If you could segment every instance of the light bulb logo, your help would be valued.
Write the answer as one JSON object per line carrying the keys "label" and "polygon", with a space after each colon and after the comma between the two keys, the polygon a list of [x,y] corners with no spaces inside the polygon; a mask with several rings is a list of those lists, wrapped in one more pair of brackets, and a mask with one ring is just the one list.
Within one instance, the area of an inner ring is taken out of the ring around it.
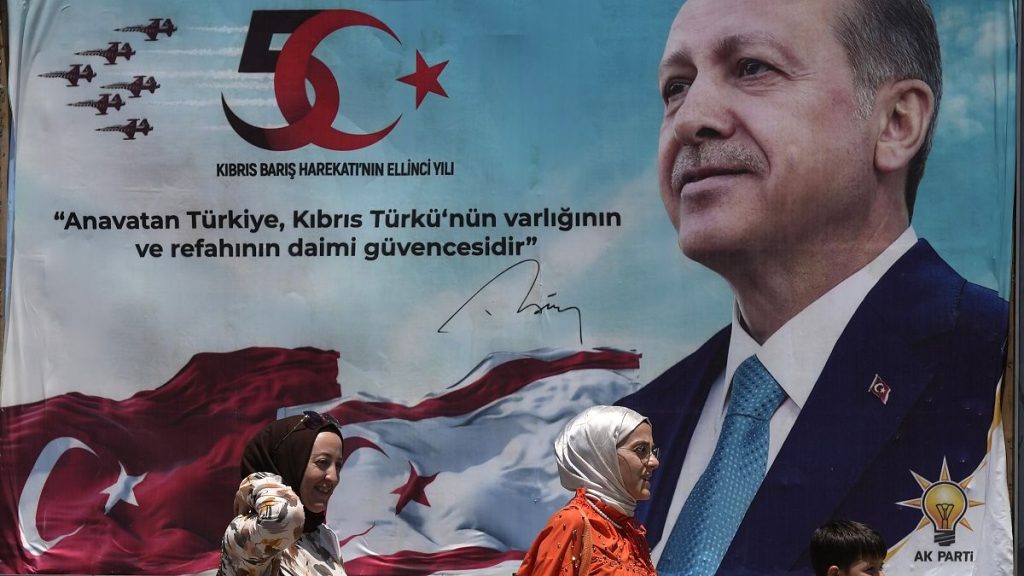
{"label": "light bulb logo", "polygon": [[965,517],[967,510],[985,503],[968,499],[966,493],[967,488],[973,480],[973,474],[960,482],[952,482],[947,463],[944,458],[938,481],[931,481],[912,471],[911,473],[923,491],[922,497],[897,503],[902,506],[917,508],[924,514],[917,530],[932,524],[934,531],[934,541],[941,546],[949,546],[955,542],[956,529],[958,525],[970,530],[974,529]]}
{"label": "light bulb logo", "polygon": [[965,492],[958,484],[947,481],[940,481],[931,484],[925,491],[922,499],[921,510],[931,522],[935,531],[935,542],[942,546],[948,546],[955,541],[955,528],[966,512],[968,503]]}

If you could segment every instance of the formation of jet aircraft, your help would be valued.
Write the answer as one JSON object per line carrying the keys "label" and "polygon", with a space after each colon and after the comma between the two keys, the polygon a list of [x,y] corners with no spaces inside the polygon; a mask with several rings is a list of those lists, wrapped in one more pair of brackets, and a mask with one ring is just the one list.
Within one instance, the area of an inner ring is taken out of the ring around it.
{"label": "formation of jet aircraft", "polygon": [[[105,116],[111,108],[119,112],[126,103],[120,94],[112,91],[123,90],[130,94],[129,98],[139,98],[145,90],[153,95],[161,86],[153,75],[138,74],[133,76],[131,81],[121,81],[104,84],[100,88],[107,91],[99,94],[97,98],[71,102],[66,105],[73,107],[88,107],[97,110],[96,115]],[[171,18],[150,18],[147,24],[138,24],[115,28],[116,32],[136,32],[144,34],[147,41],[157,41],[162,34],[169,38],[178,30]],[[136,53],[129,42],[111,41],[106,47],[75,52],[76,56],[94,56],[103,58],[109,66],[119,64],[119,58],[129,62]],[[98,75],[89,64],[69,64],[67,69],[45,72],[37,76],[45,78],[60,78],[67,82],[67,87],[78,87],[82,80],[91,83]],[[133,118],[124,123],[95,128],[99,132],[116,132],[124,135],[124,140],[135,140],[138,133],[147,136],[154,129],[147,118]]]}

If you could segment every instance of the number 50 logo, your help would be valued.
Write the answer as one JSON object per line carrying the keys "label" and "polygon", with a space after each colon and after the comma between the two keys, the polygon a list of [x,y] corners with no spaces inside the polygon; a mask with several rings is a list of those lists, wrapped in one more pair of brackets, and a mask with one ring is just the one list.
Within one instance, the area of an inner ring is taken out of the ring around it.
{"label": "number 50 logo", "polygon": [[[401,115],[383,129],[368,134],[354,134],[335,129],[332,125],[339,111],[340,101],[338,83],[328,67],[312,54],[322,40],[332,33],[346,27],[363,26],[379,29],[401,44],[398,37],[385,23],[362,11],[339,10],[265,10],[253,11],[239,66],[239,73],[274,73],[275,98],[287,125],[282,127],[266,128],[251,125],[240,118],[230,107],[222,93],[222,105],[227,120],[237,134],[254,146],[273,151],[293,150],[311,144],[330,150],[349,151],[371,146],[388,135],[400,121]],[[415,72],[396,80],[416,87],[416,108],[420,105],[428,92],[448,97],[438,79],[447,61],[429,67],[418,50]],[[270,50],[273,34],[290,34],[280,51]],[[310,104],[306,91],[306,81],[312,85],[316,103]]]}

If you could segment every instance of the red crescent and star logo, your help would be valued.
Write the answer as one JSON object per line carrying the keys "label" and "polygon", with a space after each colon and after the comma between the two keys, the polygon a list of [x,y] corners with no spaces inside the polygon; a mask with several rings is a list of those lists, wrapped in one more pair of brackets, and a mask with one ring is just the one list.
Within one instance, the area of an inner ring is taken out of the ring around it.
{"label": "red crescent and star logo", "polygon": [[[335,151],[351,151],[371,146],[386,137],[401,120],[401,115],[380,130],[363,134],[346,132],[332,127],[340,109],[340,97],[338,83],[331,71],[322,61],[313,56],[313,52],[326,37],[336,31],[349,27],[369,27],[383,32],[400,44],[400,39],[385,23],[366,13],[350,10],[337,9],[320,11],[298,10],[254,11],[239,66],[239,73],[254,72],[274,72],[275,99],[287,125],[269,128],[255,126],[240,118],[230,107],[222,93],[222,105],[227,120],[238,135],[254,146],[273,151],[294,150],[310,144]],[[415,88],[417,110],[429,93],[448,97],[439,79],[449,61],[430,65],[418,49],[414,72],[396,79]],[[273,34],[291,33],[279,52],[271,50],[270,45]],[[313,88],[315,99],[311,105],[306,91],[307,81]]]}

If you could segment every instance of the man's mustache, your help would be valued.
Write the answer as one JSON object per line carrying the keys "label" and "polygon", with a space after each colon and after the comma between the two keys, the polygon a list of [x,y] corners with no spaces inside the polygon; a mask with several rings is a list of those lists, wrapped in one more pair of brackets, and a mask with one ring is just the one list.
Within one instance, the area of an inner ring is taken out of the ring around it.
{"label": "man's mustache", "polygon": [[682,146],[674,162],[671,174],[672,189],[678,193],[684,184],[717,173],[747,173],[760,174],[766,171],[767,163],[762,155],[734,142],[712,142]]}

